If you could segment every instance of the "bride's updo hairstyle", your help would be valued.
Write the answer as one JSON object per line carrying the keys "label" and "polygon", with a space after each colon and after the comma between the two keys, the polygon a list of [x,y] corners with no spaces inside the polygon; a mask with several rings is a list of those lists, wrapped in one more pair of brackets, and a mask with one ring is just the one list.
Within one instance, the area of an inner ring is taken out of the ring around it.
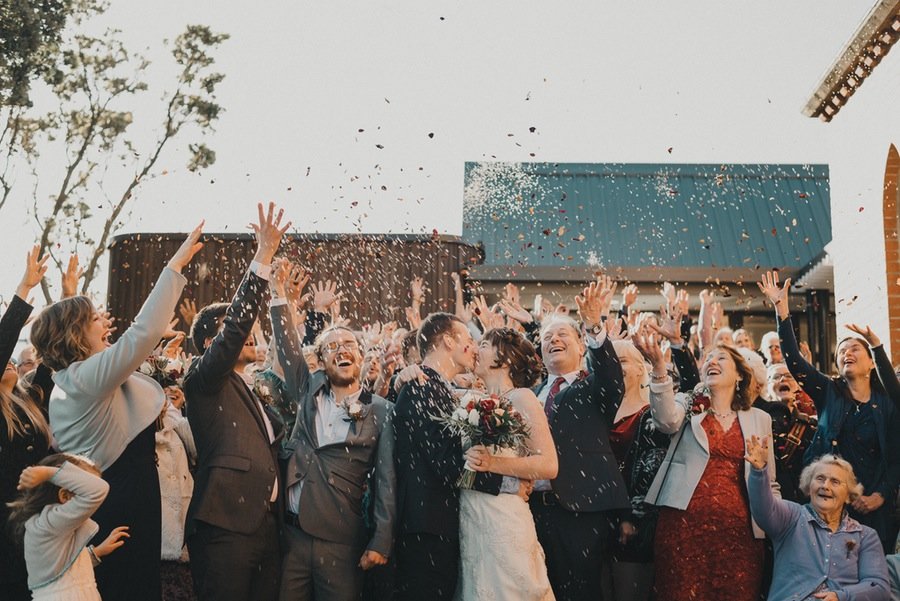
{"label": "bride's updo hairstyle", "polygon": [[487,331],[484,335],[483,339],[489,342],[496,351],[497,362],[491,367],[496,368],[508,367],[512,383],[518,388],[529,388],[536,384],[542,374],[543,365],[533,345],[521,333],[509,328],[498,328]]}

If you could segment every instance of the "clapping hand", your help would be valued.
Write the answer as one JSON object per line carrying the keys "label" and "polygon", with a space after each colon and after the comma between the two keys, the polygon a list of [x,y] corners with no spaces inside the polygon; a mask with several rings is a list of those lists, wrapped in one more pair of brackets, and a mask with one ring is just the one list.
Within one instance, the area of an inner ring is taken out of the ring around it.
{"label": "clapping hand", "polygon": [[750,438],[746,439],[746,443],[745,460],[751,464],[755,469],[763,469],[767,464],[769,457],[769,437],[765,436],[761,439],[753,434]]}

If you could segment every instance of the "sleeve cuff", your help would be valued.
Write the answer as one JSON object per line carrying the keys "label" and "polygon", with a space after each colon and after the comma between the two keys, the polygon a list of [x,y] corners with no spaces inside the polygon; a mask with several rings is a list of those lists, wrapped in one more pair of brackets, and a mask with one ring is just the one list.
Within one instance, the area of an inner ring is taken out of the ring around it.
{"label": "sleeve cuff", "polygon": [[519,479],[514,477],[508,476],[503,476],[502,483],[500,489],[500,494],[518,494],[519,484]]}
{"label": "sleeve cuff", "polygon": [[270,308],[287,305],[288,303],[287,299],[282,297],[273,298],[270,302]]}
{"label": "sleeve cuff", "polygon": [[604,327],[604,330],[595,336],[589,333],[585,333],[585,341],[588,348],[594,349],[598,349],[603,346],[604,342],[606,341],[607,333]]}
{"label": "sleeve cuff", "polygon": [[651,392],[659,394],[667,391],[672,390],[673,385],[673,381],[670,375],[669,377],[662,381],[651,381],[649,385]]}
{"label": "sleeve cuff", "polygon": [[271,269],[271,265],[264,265],[254,260],[250,264],[249,270],[256,275],[262,279],[267,281],[270,279]]}

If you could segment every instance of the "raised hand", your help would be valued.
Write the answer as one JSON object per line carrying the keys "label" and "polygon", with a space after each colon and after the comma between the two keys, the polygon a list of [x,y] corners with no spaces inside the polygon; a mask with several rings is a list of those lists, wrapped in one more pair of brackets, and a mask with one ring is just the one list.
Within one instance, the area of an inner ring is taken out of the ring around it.
{"label": "raised hand", "polygon": [[16,295],[27,302],[29,294],[33,288],[39,284],[44,276],[48,268],[47,263],[50,257],[49,253],[40,258],[40,248],[36,244],[26,255],[25,271],[19,284],[16,290]]}
{"label": "raised hand", "polygon": [[767,435],[761,439],[753,434],[746,442],[745,460],[757,469],[763,469],[766,465],[768,461],[768,447],[769,441]]}
{"label": "raised hand", "polygon": [[881,343],[880,339],[871,329],[868,325],[862,326],[855,324],[847,324],[845,328],[863,337],[871,348],[878,347]]}
{"label": "raised hand", "polygon": [[289,260],[283,257],[279,257],[273,261],[269,284],[274,296],[280,298],[286,298],[287,294],[287,288],[292,266]]}
{"label": "raised hand", "polygon": [[422,277],[414,276],[410,282],[411,302],[414,306],[423,304],[425,300],[424,281]]}
{"label": "raised hand", "polygon": [[487,303],[484,296],[481,295],[473,299],[472,307],[472,311],[481,323],[484,331],[497,328],[502,328],[504,325],[503,317],[493,312]]}
{"label": "raised hand", "polygon": [[341,294],[337,290],[337,283],[330,280],[323,282],[319,282],[312,287],[314,308],[316,312],[326,313],[332,305],[339,300]]}
{"label": "raised hand", "polygon": [[716,330],[720,328],[724,317],[724,310],[722,304],[719,302],[714,302],[710,304],[710,314],[712,326]]}
{"label": "raised hand", "polygon": [[198,312],[195,301],[186,298],[178,305],[178,311],[183,321],[189,326],[192,324],[195,317]]}
{"label": "raised hand", "polygon": [[504,287],[504,299],[516,305],[520,305],[521,301],[519,288],[513,283],[507,283]]}
{"label": "raised hand", "polygon": [[623,328],[624,320],[621,318],[617,318],[613,319],[608,319],[606,323],[607,335],[611,341],[622,340],[626,340],[629,334],[627,328]]}
{"label": "raised hand", "polygon": [[[417,330],[421,324],[422,320],[420,312],[418,308],[410,306],[404,308],[404,312],[409,326],[411,330]],[[457,314],[458,317],[458,311]]]}
{"label": "raised hand", "polygon": [[533,316],[518,303],[508,299],[504,299],[499,302],[501,310],[510,318],[522,324],[533,322]]}
{"label": "raised hand", "polygon": [[186,239],[168,262],[168,267],[177,273],[181,273],[182,269],[189,264],[196,253],[203,247],[203,243],[198,241],[201,234],[205,222],[201,221],[199,225],[191,232],[188,235]]}
{"label": "raised hand", "polygon": [[634,284],[629,284],[624,287],[622,291],[622,307],[625,308],[632,306],[636,301],[638,297],[638,287]]}
{"label": "raised hand", "polygon": [[291,222],[281,227],[281,222],[284,210],[280,209],[274,217],[275,204],[271,201],[268,205],[268,210],[264,217],[262,202],[258,204],[258,214],[259,224],[250,223],[257,239],[257,249],[254,260],[263,265],[270,265],[280,245],[281,239],[290,226]]}
{"label": "raised hand", "polygon": [[299,265],[293,265],[286,283],[286,296],[289,302],[298,306],[303,303],[303,292],[310,280],[311,274]]}
{"label": "raised hand", "polygon": [[79,259],[77,254],[73,254],[69,258],[66,269],[62,272],[61,285],[61,298],[69,298],[77,295],[77,286],[78,280],[84,275],[84,269],[79,264]]}
{"label": "raised hand", "polygon": [[168,341],[163,348],[162,354],[170,359],[177,359],[182,351],[182,344],[186,337],[185,332],[177,331]]}
{"label": "raised hand", "polygon": [[21,472],[16,490],[25,490],[37,487],[44,482],[49,480],[60,468],[48,466],[31,466],[26,468]]}
{"label": "raised hand", "polygon": [[785,280],[782,286],[779,286],[779,276],[777,271],[775,272],[768,271],[762,276],[761,281],[757,283],[760,290],[774,307],[780,319],[786,319],[789,314],[788,295],[791,279],[789,278]]}
{"label": "raised hand", "polygon": [[675,287],[669,282],[664,282],[661,291],[662,296],[665,300],[667,307],[671,307],[676,301],[676,297],[677,295]]}
{"label": "raised hand", "polygon": [[662,337],[667,339],[673,344],[678,344],[683,343],[680,327],[682,315],[678,311],[678,305],[676,302],[675,309],[670,311],[664,305],[660,309],[659,323],[652,321],[647,324],[647,327]]}
{"label": "raised hand", "polygon": [[653,375],[657,377],[665,377],[667,374],[667,365],[661,348],[655,335],[651,334],[646,336],[639,333],[633,334],[631,340],[637,349],[651,365],[653,369]]}
{"label": "raised hand", "polygon": [[575,299],[579,314],[583,322],[588,329],[592,328],[602,323],[602,318],[608,310],[611,300],[612,295],[615,290],[615,284],[609,285],[609,279],[603,280],[603,276],[596,282],[591,282]]}
{"label": "raised hand", "polygon": [[677,291],[674,305],[674,309],[683,317],[689,313],[689,296],[687,290],[681,289]]}

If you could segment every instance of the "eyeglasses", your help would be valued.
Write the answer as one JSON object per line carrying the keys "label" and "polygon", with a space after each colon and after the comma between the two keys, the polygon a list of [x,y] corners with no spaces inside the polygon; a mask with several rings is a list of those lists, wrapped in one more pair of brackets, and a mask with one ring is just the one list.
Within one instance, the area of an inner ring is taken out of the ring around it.
{"label": "eyeglasses", "polygon": [[333,341],[322,345],[322,350],[333,354],[342,348],[349,351],[357,350],[359,346],[355,339],[350,341],[345,341],[341,342],[337,341]]}

